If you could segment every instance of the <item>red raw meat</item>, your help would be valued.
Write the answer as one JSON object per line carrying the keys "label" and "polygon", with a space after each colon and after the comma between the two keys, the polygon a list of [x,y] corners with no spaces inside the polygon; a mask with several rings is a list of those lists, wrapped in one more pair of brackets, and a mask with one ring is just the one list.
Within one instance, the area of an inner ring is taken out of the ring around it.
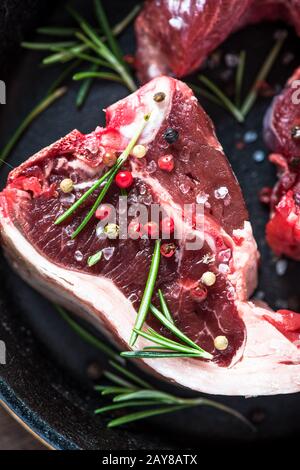
{"label": "red raw meat", "polygon": [[[270,149],[275,153],[270,155],[270,161],[276,164],[278,168],[279,180],[273,190],[271,198],[271,219],[267,226],[266,232],[268,242],[276,254],[284,254],[292,258],[300,260],[300,90],[300,68],[298,68],[290,79],[289,79],[285,88],[279,96],[275,97],[271,106],[266,115],[264,122],[264,132],[265,140]],[[299,134],[297,138],[297,130],[299,126]]]}
{"label": "red raw meat", "polygon": [[210,52],[220,45],[233,31],[247,24],[266,19],[273,20],[282,19],[294,25],[298,34],[300,35],[300,0],[164,0],[148,0],[136,21],[136,31],[138,44],[137,57],[137,64],[140,80],[144,82],[162,74],[169,74],[182,77],[196,70],[204,61]]}
{"label": "red raw meat", "polygon": [[[199,391],[216,394],[243,395],[259,395],[298,392],[300,388],[300,341],[299,318],[297,314],[271,311],[265,306],[246,301],[256,286],[258,253],[239,186],[214,132],[212,123],[186,85],[172,78],[162,77],[150,82],[134,94],[113,105],[106,111],[107,125],[86,136],[76,130],[32,157],[10,173],[6,187],[0,195],[0,222],[2,243],[6,254],[12,265],[25,280],[45,295],[85,318],[99,328],[121,348],[127,349],[136,313],[147,278],[154,242],[148,238],[128,239],[111,239],[100,237],[98,221],[95,217],[73,241],[69,236],[82,220],[96,198],[95,193],[63,224],[54,226],[54,221],[104,172],[103,157],[106,151],[123,151],[147,112],[151,112],[151,118],[139,140],[149,150],[143,159],[130,158],[126,165],[132,172],[135,181],[128,194],[130,204],[142,203],[150,210],[150,203],[159,203],[177,227],[181,227],[203,240],[203,247],[192,251],[188,249],[186,236],[177,242],[177,253],[171,258],[162,257],[156,286],[164,292],[174,319],[179,328],[213,355],[212,360],[182,358],[172,359],[146,359],[138,363],[164,378]],[[193,221],[182,221],[182,208],[185,203],[194,203],[205,200],[203,231],[195,227]],[[207,288],[207,296],[199,295],[199,281],[205,271],[213,272],[217,278],[215,284]],[[161,170],[156,163],[165,154],[173,156],[175,168],[172,172]],[[120,190],[114,183],[104,200],[117,206]],[[66,194],[60,190],[60,182],[67,177],[74,181],[74,192]],[[229,347],[222,351],[215,349],[214,338],[220,335],[227,336]],[[88,268],[87,258],[101,249],[104,253],[101,262]],[[171,128],[179,138],[171,143],[166,142],[165,131]],[[141,348],[150,343],[140,337],[134,348]],[[158,102],[152,99],[156,93],[165,93],[165,100]],[[148,314],[147,323],[157,328],[153,318]],[[154,295],[153,302],[157,304],[158,300]]]}

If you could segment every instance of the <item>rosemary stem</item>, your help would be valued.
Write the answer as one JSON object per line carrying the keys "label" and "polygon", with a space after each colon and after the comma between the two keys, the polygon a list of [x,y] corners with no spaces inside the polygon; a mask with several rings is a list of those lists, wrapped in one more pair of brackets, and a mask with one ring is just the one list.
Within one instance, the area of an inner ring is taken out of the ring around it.
{"label": "rosemary stem", "polygon": [[162,311],[165,316],[170,322],[174,324],[174,321],[172,317],[167,304],[164,296],[161,290],[159,288],[158,290],[158,294],[161,306]]}
{"label": "rosemary stem", "polygon": [[123,56],[120,48],[109,25],[107,18],[107,17],[103,8],[101,0],[94,0],[94,5],[95,11],[99,24],[100,27],[103,31],[106,37],[111,50],[115,56],[122,64],[123,60]]}
{"label": "rosemary stem", "polygon": [[242,113],[240,111],[228,97],[224,94],[222,90],[209,79],[206,77],[202,75],[201,75],[197,78],[204,84],[220,99],[227,109],[237,120],[240,123],[244,122],[244,117]]}
{"label": "rosemary stem", "polygon": [[11,138],[0,153],[0,168],[3,163],[14,147],[24,132],[32,122],[36,118],[54,102],[66,93],[67,89],[66,87],[62,87],[57,89],[53,92],[42,99],[37,106],[33,108],[33,110],[29,113],[16,130]]}
{"label": "rosemary stem", "polygon": [[67,219],[93,192],[110,176],[113,170],[113,168],[112,168],[107,172],[90,187],[72,206],[59,217],[55,220],[54,224],[58,225]]}
{"label": "rosemary stem", "polygon": [[91,71],[85,71],[76,73],[73,77],[73,80],[77,81],[89,79],[96,78],[107,80],[114,81],[124,84],[124,82],[122,78],[117,75],[113,73],[107,72],[100,72],[89,70]]}
{"label": "rosemary stem", "polygon": [[140,330],[144,323],[146,316],[148,312],[156,281],[160,262],[160,248],[161,242],[160,240],[156,240],[148,277],[140,306],[137,315],[136,319],[129,343],[131,347],[134,345],[137,339],[138,335],[135,330]]}
{"label": "rosemary stem", "polygon": [[246,117],[249,112],[252,108],[257,98],[258,94],[258,87],[259,83],[266,79],[280,51],[287,36],[287,33],[283,33],[277,40],[275,44],[268,55],[257,75],[251,88],[249,93],[245,99],[243,103],[241,108],[241,112],[244,118]]}

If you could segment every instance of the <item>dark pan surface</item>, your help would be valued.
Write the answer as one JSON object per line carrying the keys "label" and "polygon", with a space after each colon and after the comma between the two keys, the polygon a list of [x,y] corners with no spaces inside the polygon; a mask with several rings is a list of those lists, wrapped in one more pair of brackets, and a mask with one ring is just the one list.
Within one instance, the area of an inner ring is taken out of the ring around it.
{"label": "dark pan surface", "polygon": [[[200,443],[229,442],[233,443],[262,442],[271,439],[288,439],[300,433],[300,395],[251,398],[226,397],[219,399],[258,421],[258,431],[254,434],[233,418],[210,409],[197,409],[147,421],[115,430],[106,429],[107,417],[94,417],[93,411],[102,401],[92,390],[92,383],[87,377],[87,366],[95,360],[103,365],[104,360],[99,353],[79,339],[59,317],[50,304],[22,282],[11,270],[1,255],[0,262],[0,339],[5,341],[7,346],[7,366],[0,366],[0,396],[7,405],[38,434],[55,448],[64,449],[159,449],[198,447]],[[257,195],[260,188],[275,182],[275,170],[266,160],[257,164],[252,157],[254,150],[265,150],[261,135],[262,119],[270,99],[260,99],[242,127],[224,112],[203,99],[202,104],[214,120],[219,138],[225,149],[243,189],[262,256],[259,293],[273,308],[288,307],[300,311],[299,279],[300,264],[289,260],[286,275],[276,275],[276,261],[265,243],[264,227],[268,217],[267,210],[259,204]],[[9,160],[10,165],[16,166],[33,153],[75,128],[85,133],[104,123],[103,108],[126,95],[127,91],[119,85],[100,82],[95,84],[83,111],[77,111],[74,104],[77,86],[72,84],[67,94],[49,109],[33,124],[15,149]],[[2,144],[29,110],[42,96],[58,74],[59,70],[38,68],[38,53],[23,53],[13,67],[13,72],[8,83],[7,105],[0,109],[0,139]],[[257,69],[273,43],[273,35],[279,25],[262,24],[236,33],[222,47],[222,51],[235,52],[245,48],[248,56],[245,86],[247,91]],[[300,41],[291,30],[283,51],[270,77],[273,85],[282,85],[296,66]],[[119,2],[112,0],[106,3],[112,24],[121,19],[135,2]],[[235,146],[248,130],[257,132],[258,140],[239,151]],[[132,28],[121,37],[125,52],[134,52],[134,37]],[[292,52],[296,58],[287,65],[283,65],[283,57]],[[4,185],[9,168],[4,166],[1,171],[1,189]],[[216,78],[224,68],[224,62],[216,71],[204,72]],[[58,21],[65,22],[61,8],[53,14]],[[173,392],[183,392],[172,387]],[[81,2],[86,10],[87,2]]]}

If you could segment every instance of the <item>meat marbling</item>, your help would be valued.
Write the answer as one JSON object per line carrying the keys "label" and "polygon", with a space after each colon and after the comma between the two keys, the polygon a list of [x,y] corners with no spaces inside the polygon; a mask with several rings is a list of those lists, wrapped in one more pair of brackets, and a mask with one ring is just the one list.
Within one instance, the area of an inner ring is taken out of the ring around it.
{"label": "meat marbling", "polygon": [[278,168],[279,179],[273,190],[271,198],[271,217],[266,230],[267,239],[274,252],[279,255],[283,254],[300,261],[300,92],[300,69],[299,67],[288,81],[284,89],[273,101],[264,119],[264,134],[267,145],[274,153],[270,154],[270,159]]}
{"label": "meat marbling", "polygon": [[136,31],[138,43],[137,58],[137,66],[142,83],[161,74],[173,74],[178,77],[182,77],[196,70],[203,62],[211,51],[217,47],[235,30],[247,24],[256,22],[266,19],[273,20],[282,19],[293,25],[300,36],[300,0],[175,0],[147,0],[143,10],[136,21]]}
{"label": "meat marbling", "polygon": [[[95,198],[95,193],[62,225],[53,225],[56,218],[104,172],[103,157],[106,150],[123,151],[144,115],[151,112],[151,118],[139,140],[148,150],[145,158],[138,160],[131,157],[126,165],[130,166],[135,179],[128,196],[129,203],[141,202],[149,208],[152,202],[159,203],[178,225],[183,224],[181,214],[183,204],[205,200],[204,243],[200,250],[187,250],[187,239],[179,239],[177,254],[172,258],[162,258],[156,286],[163,290],[176,323],[181,330],[213,355],[213,360],[187,359],[146,359],[138,363],[166,379],[196,390],[212,394],[257,395],[298,392],[300,388],[300,328],[298,315],[289,311],[273,312],[264,305],[257,305],[247,300],[256,286],[258,254],[241,191],[215,134],[212,123],[186,85],[172,78],[162,77],[150,82],[134,94],[108,108],[106,112],[107,125],[85,136],[76,130],[33,156],[10,173],[6,187],[0,195],[1,237],[4,250],[13,267],[29,283],[48,297],[87,319],[100,329],[122,349],[127,349],[138,307],[145,284],[153,250],[153,239],[107,239],[99,237],[96,219],[91,220],[87,227],[73,240],[69,236],[87,212]],[[198,303],[192,293],[203,273],[208,270],[216,274],[216,283],[209,288],[206,300]],[[176,168],[170,173],[160,170],[157,165],[159,157],[172,152]],[[74,180],[74,192],[66,195],[60,191],[59,184],[66,176]],[[214,349],[214,337],[225,334],[229,341],[228,349],[221,351]],[[178,141],[169,145],[163,134],[168,127],[179,132]],[[94,267],[88,267],[87,258],[99,250],[103,250],[104,257]],[[119,189],[113,184],[104,201],[117,205]],[[165,100],[157,103],[152,97],[159,92],[165,93]],[[134,347],[140,349],[148,342],[140,337]],[[148,313],[147,322],[154,327],[159,327]],[[200,236],[192,224],[185,222],[192,233]]]}

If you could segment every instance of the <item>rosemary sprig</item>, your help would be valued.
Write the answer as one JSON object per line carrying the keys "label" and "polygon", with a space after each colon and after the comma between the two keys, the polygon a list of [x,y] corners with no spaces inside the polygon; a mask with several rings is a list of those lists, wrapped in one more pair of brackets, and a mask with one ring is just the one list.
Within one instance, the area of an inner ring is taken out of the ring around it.
{"label": "rosemary sprig", "polygon": [[62,87],[57,89],[51,93],[46,95],[31,111],[22,122],[16,130],[13,135],[2,150],[0,154],[0,168],[18,141],[25,131],[34,120],[45,110],[53,103],[67,92],[67,87]]}
{"label": "rosemary sprig", "polygon": [[[78,23],[80,27],[87,36],[93,45],[92,47],[99,56],[106,61],[107,61],[111,68],[115,70],[122,78],[125,84],[126,84],[130,91],[135,91],[137,88],[134,82],[128,72],[127,68],[124,64],[118,57],[114,55],[113,51],[108,48],[97,34],[93,27],[84,19],[72,8],[68,6],[68,10]],[[114,35],[110,32],[110,37]],[[78,38],[80,34],[76,34]]]}
{"label": "rosemary sprig", "polygon": [[258,96],[259,90],[259,84],[266,79],[280,51],[287,36],[287,32],[282,32],[277,39],[274,45],[261,67],[241,107],[240,107],[243,79],[245,72],[246,52],[241,50],[235,78],[235,103],[227,96],[223,92],[219,87],[208,78],[203,75],[199,75],[198,78],[210,91],[205,90],[193,84],[190,85],[194,90],[196,94],[204,96],[213,102],[224,108],[234,116],[239,123],[243,123],[250,110],[251,110]]}
{"label": "rosemary sprig", "polygon": [[[74,239],[85,227],[91,219],[108,191],[111,185],[114,180],[116,174],[127,159],[143,131],[147,122],[149,121],[150,115],[145,115],[142,123],[139,127],[137,132],[131,140],[126,148],[118,158],[117,162],[112,168],[106,175],[109,175],[104,179],[107,179],[100,193],[97,198],[92,207],[81,223],[76,230],[72,233],[71,238]],[[69,209],[69,211],[74,207],[76,203]],[[61,222],[55,221],[56,225]],[[90,188],[88,192],[93,188]],[[61,217],[65,216],[63,214]],[[81,196],[84,197],[85,195]]]}
{"label": "rosemary sprig", "polygon": [[253,106],[257,98],[259,90],[258,84],[266,79],[279,54],[286,39],[287,34],[284,30],[279,36],[276,42],[267,57],[259,71],[249,92],[242,105],[241,110],[242,115],[245,117],[249,112]]}
{"label": "rosemary sprig", "polygon": [[[125,18],[111,29],[108,23],[102,4],[98,0],[94,0],[95,14],[101,26],[101,32],[97,29],[92,28],[86,20],[73,9],[69,9],[70,13],[80,25],[76,28],[48,26],[38,28],[37,32],[46,36],[61,37],[66,40],[54,42],[23,42],[22,46],[29,49],[38,50],[46,50],[52,53],[43,59],[42,63],[47,66],[59,63],[63,63],[80,60],[92,65],[92,68],[88,69],[73,76],[73,80],[85,80],[79,90],[76,100],[77,107],[81,107],[87,96],[94,78],[116,81],[125,85],[133,92],[136,88],[135,84],[130,75],[126,64],[123,59],[122,54],[115,37],[123,32],[138,13],[140,6],[134,7]],[[111,74],[105,70],[98,70],[98,68],[103,67],[111,69],[115,72]],[[103,31],[105,36],[100,36]],[[107,42],[108,46],[103,43]]]}
{"label": "rosemary sprig", "polygon": [[203,75],[198,75],[198,79],[212,91],[214,95],[218,97],[221,101],[225,107],[236,119],[239,123],[245,122],[244,121],[244,117],[240,110],[236,107],[234,103],[225,95],[221,89],[208,78]]}
{"label": "rosemary sprig", "polygon": [[142,331],[135,328],[134,331],[138,336],[141,336],[158,346],[145,348],[141,351],[128,351],[120,353],[122,357],[133,358],[154,358],[195,357],[207,359],[211,359],[214,357],[205,351],[184,334],[157,309],[150,303],[150,310],[165,327],[187,345],[171,340],[161,335],[151,328],[149,328],[145,331]]}
{"label": "rosemary sprig", "polygon": [[[151,303],[159,268],[160,262],[160,250],[161,240],[156,240],[146,284],[133,329],[129,343],[130,347],[133,347],[139,335],[154,343],[157,347],[147,347],[140,351],[126,351],[121,353],[122,357],[138,358],[187,357],[199,357],[212,360],[213,356],[199,346],[178,329],[175,325],[163,294],[161,290],[158,291],[161,306],[163,314]],[[187,346],[175,341],[169,339],[161,335],[153,329],[148,327],[146,332],[141,330],[143,326],[149,309],[156,318],[172,333],[179,338],[182,342],[187,344]]]}
{"label": "rosemary sprig", "polygon": [[156,239],[155,246],[147,281],[146,285],[141,302],[137,315],[134,326],[129,343],[131,347],[135,344],[138,336],[137,330],[141,329],[144,323],[146,316],[148,312],[152,297],[158,272],[160,261],[160,247],[161,241]]}
{"label": "rosemary sprig", "polygon": [[108,422],[108,427],[115,427],[149,417],[177,411],[181,409],[190,408],[198,406],[209,406],[223,412],[227,413],[243,422],[253,430],[253,426],[245,417],[235,410],[215,401],[201,397],[193,398],[182,398],[155,388],[137,375],[129,370],[125,362],[119,363],[124,360],[110,347],[89,333],[67,314],[61,307],[55,306],[56,309],[68,324],[81,338],[113,359],[109,361],[110,371],[105,371],[105,376],[113,385],[99,385],[95,386],[95,390],[101,393],[102,396],[115,395],[111,404],[105,405],[95,410],[96,415],[123,409],[152,407],[153,408],[126,414],[121,417],[113,419]]}

